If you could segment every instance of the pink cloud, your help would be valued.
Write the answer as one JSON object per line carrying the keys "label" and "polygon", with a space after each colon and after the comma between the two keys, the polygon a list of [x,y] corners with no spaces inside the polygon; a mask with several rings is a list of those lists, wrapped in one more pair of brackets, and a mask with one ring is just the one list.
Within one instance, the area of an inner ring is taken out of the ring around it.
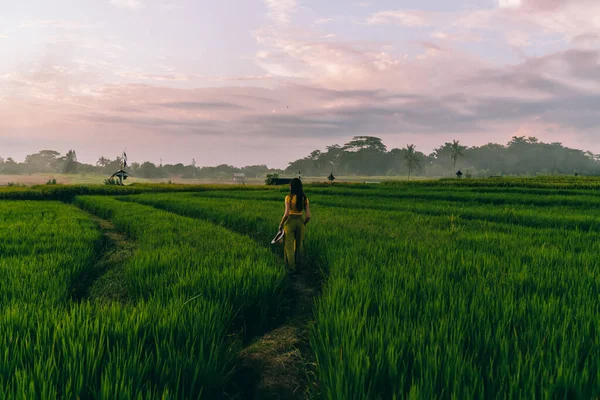
{"label": "pink cloud", "polygon": [[269,10],[269,15],[272,20],[277,23],[284,25],[290,22],[290,16],[297,7],[296,0],[264,0],[266,5]]}
{"label": "pink cloud", "polygon": [[410,27],[420,27],[429,26],[431,14],[422,11],[412,10],[396,10],[392,11],[383,11],[372,14],[367,20],[367,24],[373,25],[384,24],[397,24]]}
{"label": "pink cloud", "polygon": [[[292,0],[265,0],[273,26],[256,31],[258,50],[251,59],[256,70],[237,76],[204,76],[167,65],[128,66],[113,59],[78,56],[72,60],[50,57],[20,71],[0,74],[0,130],[4,141],[10,135],[41,145],[57,143],[75,147],[78,143],[92,143],[95,151],[110,155],[114,143],[149,155],[179,161],[201,154],[206,163],[238,161],[242,163],[265,162],[265,152],[231,155],[239,147],[280,149],[303,138],[310,138],[292,153],[276,151],[272,162],[282,165],[316,147],[343,141],[356,134],[376,134],[402,146],[407,139],[421,146],[432,146],[452,137],[486,141],[504,141],[517,131],[544,138],[563,132],[571,136],[564,143],[571,144],[590,138],[597,124],[597,106],[600,99],[600,57],[593,44],[600,38],[593,18],[583,12],[584,2],[556,2],[544,4],[533,1],[507,2],[497,9],[450,13],[432,13],[408,10],[374,12],[361,29],[373,29],[376,24],[397,24],[410,27],[440,26],[419,40],[397,43],[350,40],[317,32],[288,27],[298,4]],[[480,40],[499,23],[509,44],[524,46],[547,32],[560,32],[582,46],[553,53],[507,65],[472,54],[457,43]],[[93,48],[125,54],[125,47],[110,49],[96,40]],[[561,12],[577,16],[574,23],[560,16]]]}
{"label": "pink cloud", "polygon": [[144,3],[143,0],[110,0],[110,4],[111,4],[117,7],[122,8],[135,10],[144,7]]}
{"label": "pink cloud", "polygon": [[558,33],[564,35],[566,39],[570,40],[583,34],[596,33],[600,33],[600,21],[597,17],[600,13],[600,3],[594,0],[519,0],[517,6],[505,8],[500,10],[507,17],[512,18],[524,23],[541,28],[548,32]]}

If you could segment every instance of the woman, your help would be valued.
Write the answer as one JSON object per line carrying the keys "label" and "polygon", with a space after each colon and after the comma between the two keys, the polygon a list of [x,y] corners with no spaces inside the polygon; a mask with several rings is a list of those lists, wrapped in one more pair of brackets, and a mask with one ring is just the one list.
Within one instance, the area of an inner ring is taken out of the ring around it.
{"label": "woman", "polygon": [[[295,177],[290,184],[290,194],[285,197],[285,212],[280,224],[279,229],[284,229],[285,234],[284,243],[284,249],[286,264],[291,272],[295,272],[304,237],[305,226],[311,217],[308,198],[304,194],[301,180]],[[305,211],[306,218],[303,221],[303,211]]]}

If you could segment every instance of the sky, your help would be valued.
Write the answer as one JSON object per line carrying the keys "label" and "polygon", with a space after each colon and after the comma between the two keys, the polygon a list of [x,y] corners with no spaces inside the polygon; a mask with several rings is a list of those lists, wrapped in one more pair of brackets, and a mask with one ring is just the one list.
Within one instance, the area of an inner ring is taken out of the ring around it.
{"label": "sky", "polygon": [[26,155],[42,149],[76,150],[80,161],[94,163],[101,155],[113,159],[126,148],[130,161],[144,161],[206,165],[226,163],[237,166],[261,164],[279,168],[328,145],[346,143],[356,135],[380,136],[389,149],[414,144],[426,154],[441,144],[455,139],[468,146],[508,142],[512,136],[536,136],[541,140],[600,153],[600,1],[594,0],[229,0],[3,0],[0,15],[0,156],[23,160]]}

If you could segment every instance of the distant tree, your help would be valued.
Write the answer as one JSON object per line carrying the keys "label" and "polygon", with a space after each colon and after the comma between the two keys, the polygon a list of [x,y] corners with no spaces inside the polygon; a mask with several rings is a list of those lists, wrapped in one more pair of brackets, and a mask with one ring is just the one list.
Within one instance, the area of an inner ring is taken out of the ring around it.
{"label": "distant tree", "polygon": [[269,168],[265,165],[249,165],[251,166],[246,166],[241,169],[242,172],[248,177],[264,177],[269,172]]}
{"label": "distant tree", "polygon": [[410,182],[410,178],[412,171],[419,167],[419,161],[415,149],[416,145],[412,144],[407,146],[406,150],[405,148],[405,153],[404,157],[405,161],[405,166],[407,167],[408,171],[408,179]]}
{"label": "distant tree", "polygon": [[155,179],[163,177],[162,172],[162,168],[158,167],[152,163],[147,161],[141,164],[137,171],[137,173],[140,177],[148,179]]}
{"label": "distant tree", "polygon": [[369,136],[355,136],[353,140],[347,143],[343,147],[343,159],[348,170],[355,174],[362,175],[375,175],[385,168],[386,153],[387,149],[380,138]]}
{"label": "distant tree", "polygon": [[330,170],[336,173],[340,173],[340,164],[344,154],[344,151],[342,147],[336,144],[337,145],[326,146],[326,152],[321,154],[321,158],[323,159],[323,166],[326,170],[328,166]]}
{"label": "distant tree", "polygon": [[435,149],[430,156],[434,164],[439,166],[447,170],[453,168],[452,161],[452,143],[447,142],[441,146]]}
{"label": "distant tree", "polygon": [[30,173],[39,172],[55,172],[60,171],[59,167],[60,163],[59,157],[60,153],[54,150],[42,150],[37,153],[33,154],[27,155],[25,159],[25,165],[26,171]]}
{"label": "distant tree", "polygon": [[279,174],[275,173],[271,174],[267,174],[265,180],[265,184],[268,185],[273,185],[275,180],[279,178]]}
{"label": "distant tree", "polygon": [[451,145],[451,157],[453,164],[453,173],[456,169],[456,164],[459,157],[464,156],[463,150],[467,150],[465,146],[460,145],[459,141],[455,140],[454,139]]}
{"label": "distant tree", "polygon": [[96,163],[97,166],[103,168],[110,164],[110,159],[104,157],[100,157]]}
{"label": "distant tree", "polygon": [[344,145],[344,150],[348,151],[352,151],[356,152],[362,150],[372,150],[378,152],[383,153],[387,151],[387,147],[385,146],[380,138],[369,136],[355,136],[352,140]]}
{"label": "distant tree", "polygon": [[69,150],[65,156],[63,162],[63,172],[68,174],[71,173],[76,173],[78,164],[77,162],[77,158],[75,150]]}
{"label": "distant tree", "polygon": [[11,157],[7,157],[3,165],[2,166],[2,172],[6,174],[17,174],[21,172],[18,163],[14,161],[15,160]]}

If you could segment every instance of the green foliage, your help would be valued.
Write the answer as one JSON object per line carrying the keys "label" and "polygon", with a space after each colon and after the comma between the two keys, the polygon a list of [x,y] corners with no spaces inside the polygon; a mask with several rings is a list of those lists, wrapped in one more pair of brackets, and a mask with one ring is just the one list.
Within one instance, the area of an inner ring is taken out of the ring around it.
{"label": "green foliage", "polygon": [[[436,177],[443,176],[453,176],[459,165],[461,169],[469,169],[482,176],[505,174],[525,175],[530,174],[556,175],[561,174],[573,174],[596,175],[600,174],[600,157],[590,152],[568,148],[559,143],[543,143],[533,137],[515,137],[506,145],[489,143],[483,146],[465,147],[455,140],[443,144],[428,155],[415,151],[415,157],[418,161],[417,174]],[[380,139],[371,137],[358,137],[343,146],[328,146],[326,153],[315,149],[307,157],[291,162],[286,172],[291,173],[300,170],[307,176],[326,176],[331,171],[339,175],[381,176],[386,175],[405,175],[414,173],[404,162],[407,149],[392,149],[388,152]]]}
{"label": "green foliage", "polygon": [[47,307],[65,303],[72,296],[70,291],[76,279],[87,269],[91,267],[95,254],[101,244],[101,237],[94,224],[79,209],[56,202],[3,201],[0,205],[0,311],[15,304],[30,304],[41,307]]}
{"label": "green foliage", "polygon": [[8,182],[7,185],[7,187],[12,188],[17,188],[22,187],[22,188],[26,187],[25,185],[18,183],[12,182]]}
{"label": "green foliage", "polygon": [[112,177],[104,180],[104,185],[115,186],[121,186],[121,183],[119,179]]}
{"label": "green foliage", "polygon": [[57,183],[56,179],[54,178],[50,179],[49,179],[46,184],[47,185],[56,185]]}
{"label": "green foliage", "polygon": [[[600,202],[592,191],[565,189],[556,194],[552,189],[490,187],[449,186],[417,185],[362,188],[307,188],[314,215],[306,237],[306,255],[328,276],[322,297],[318,301],[310,340],[316,359],[320,396],[326,398],[450,398],[556,397],[568,394],[589,399],[599,395],[597,378],[600,371],[600,343],[596,334],[599,328],[595,312],[597,286],[600,216]],[[266,191],[213,193],[140,195],[131,199],[196,218],[211,220],[265,241],[282,211],[282,193]],[[560,186],[567,180],[557,179]]]}
{"label": "green foliage", "polygon": [[268,185],[273,185],[275,180],[279,178],[279,174],[268,174],[266,175],[265,184]]}
{"label": "green foliage", "polygon": [[[306,265],[325,278],[322,295],[317,298],[309,336],[316,369],[314,397],[337,399],[424,398],[595,398],[599,396],[600,344],[597,311],[600,239],[600,178],[546,177],[510,178],[450,180],[426,182],[389,182],[379,185],[307,185],[313,216],[307,230],[304,252]],[[235,366],[242,338],[230,332],[242,332],[246,341],[279,318],[286,279],[278,248],[272,253],[270,239],[282,213],[285,189],[225,187],[188,187],[196,193],[179,193],[180,185],[113,187],[98,193],[130,195],[116,198],[80,196],[74,203],[116,224],[139,248],[125,266],[128,303],[97,304],[86,300],[71,302],[73,284],[90,268],[101,243],[100,235],[83,213],[71,206],[52,202],[0,202],[0,259],[4,263],[0,285],[0,344],[8,356],[0,358],[0,397],[35,398],[220,398]]]}
{"label": "green foliage", "polygon": [[[223,185],[195,185],[165,184],[143,184],[137,183],[126,186],[112,185],[66,185],[54,186],[42,185],[30,187],[25,187],[24,185],[14,184],[6,188],[0,188],[0,200],[49,200],[72,201],[75,196],[82,195],[123,195],[150,192],[190,192],[210,190],[240,190],[239,186]],[[246,185],[243,190],[265,190],[264,186],[256,186]]]}
{"label": "green foliage", "polygon": [[408,180],[410,180],[411,173],[419,166],[419,160],[417,154],[415,150],[415,145],[407,145],[407,149],[406,147],[404,157],[405,165],[408,170]]}
{"label": "green foliage", "polygon": [[246,339],[269,326],[279,313],[286,274],[269,250],[257,247],[252,240],[212,224],[178,216],[141,205],[126,203],[107,197],[78,197],[75,204],[106,218],[137,242],[138,251],[126,262],[124,276],[128,302],[101,304],[86,300],[71,301],[74,284],[93,264],[102,243],[101,234],[85,213],[72,206],[50,202],[3,202],[0,206],[0,315],[0,343],[6,356],[0,358],[0,398],[220,398],[232,371],[242,338]]}
{"label": "green foliage", "polygon": [[66,157],[60,158],[63,163],[63,172],[68,174],[75,173],[77,172],[78,166],[77,158],[75,150],[69,150],[65,156]]}

